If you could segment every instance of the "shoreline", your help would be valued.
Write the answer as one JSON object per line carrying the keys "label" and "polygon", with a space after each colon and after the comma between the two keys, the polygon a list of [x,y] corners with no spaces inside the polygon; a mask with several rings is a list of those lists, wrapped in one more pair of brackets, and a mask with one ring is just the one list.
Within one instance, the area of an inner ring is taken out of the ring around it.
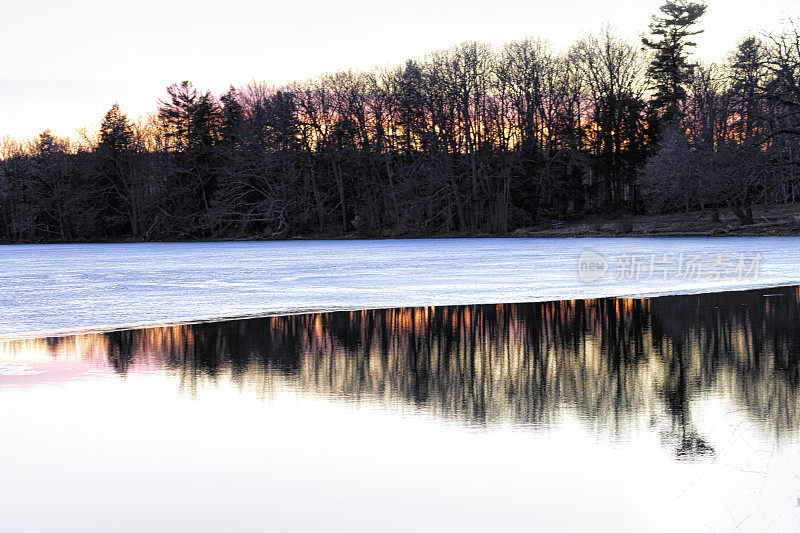
{"label": "shoreline", "polygon": [[628,232],[598,231],[583,229],[551,229],[523,228],[507,233],[464,233],[460,232],[423,235],[407,235],[403,234],[375,236],[362,235],[353,233],[331,234],[307,234],[284,237],[261,237],[256,235],[240,237],[219,237],[176,239],[157,239],[145,240],[130,238],[125,238],[102,240],[0,241],[0,246],[29,245],[123,244],[212,243],[237,242],[281,242],[304,241],[361,241],[464,239],[523,239],[527,238],[544,239],[590,239],[595,238],[608,239],[643,238],[709,238],[800,237],[800,226],[789,225],[779,226],[769,224],[757,225],[722,228],[706,231],[682,231],[636,230]]}
{"label": "shoreline", "polygon": [[800,204],[787,204],[776,206],[753,206],[754,224],[742,225],[728,210],[721,210],[719,220],[714,220],[713,213],[708,211],[654,215],[592,215],[567,221],[557,220],[546,220],[538,224],[503,233],[471,232],[459,231],[424,234],[385,232],[379,235],[371,235],[354,231],[335,233],[324,232],[295,235],[255,235],[172,238],[144,240],[128,236],[120,236],[102,240],[0,241],[0,245],[55,244],[203,243],[212,242],[257,242],[280,241],[392,240],[473,239],[506,238],[657,238],[800,237]]}

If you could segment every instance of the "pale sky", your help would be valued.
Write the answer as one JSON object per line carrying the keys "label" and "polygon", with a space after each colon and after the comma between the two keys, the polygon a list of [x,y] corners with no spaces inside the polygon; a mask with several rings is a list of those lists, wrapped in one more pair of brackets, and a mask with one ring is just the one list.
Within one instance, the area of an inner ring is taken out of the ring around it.
{"label": "pale sky", "polygon": [[[97,129],[106,110],[116,101],[130,117],[154,111],[168,84],[188,78],[197,86],[218,93],[231,84],[238,86],[255,79],[276,85],[334,70],[392,64],[470,39],[499,44],[526,36],[543,37],[560,48],[608,23],[621,35],[637,40],[663,0],[408,0],[382,3],[377,0],[233,0],[219,1],[197,0],[0,0],[0,136],[31,137],[48,127],[57,135],[74,136],[77,128]],[[708,0],[709,9],[702,26],[707,31],[698,38],[698,56],[704,60],[722,60],[743,36],[763,30],[776,30],[787,17],[800,14],[800,0]]]}

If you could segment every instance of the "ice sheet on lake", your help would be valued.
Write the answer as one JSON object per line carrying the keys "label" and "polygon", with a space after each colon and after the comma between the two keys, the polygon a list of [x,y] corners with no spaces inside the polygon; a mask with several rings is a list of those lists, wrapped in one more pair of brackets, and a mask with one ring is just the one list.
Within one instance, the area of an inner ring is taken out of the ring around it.
{"label": "ice sheet on lake", "polygon": [[[437,305],[523,302],[619,296],[704,292],[795,284],[800,283],[800,238],[684,239],[466,239],[358,241],[318,241],[41,245],[0,246],[0,337],[97,329],[322,309],[350,309]],[[681,256],[723,257],[733,268],[738,260],[760,257],[759,275],[686,275],[660,268],[651,271],[652,257],[663,263],[663,253],[675,270]],[[588,249],[607,259],[611,268],[605,277],[589,284],[578,278],[578,259]],[[633,257],[642,270],[634,277],[624,264]]]}

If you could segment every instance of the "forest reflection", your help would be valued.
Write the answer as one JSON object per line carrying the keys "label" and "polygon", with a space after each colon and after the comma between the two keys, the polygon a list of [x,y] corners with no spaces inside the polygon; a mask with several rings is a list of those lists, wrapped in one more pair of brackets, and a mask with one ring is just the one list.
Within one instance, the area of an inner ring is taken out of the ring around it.
{"label": "forest reflection", "polygon": [[410,308],[309,314],[0,343],[0,358],[38,351],[50,358],[77,357],[108,365],[122,375],[151,369],[176,375],[182,391],[193,394],[207,384],[226,382],[268,398],[278,386],[341,400],[378,402],[390,407],[420,409],[437,417],[479,425],[510,424],[547,429],[571,411],[600,436],[623,437],[642,423],[659,431],[663,442],[680,459],[714,456],[714,444],[696,430],[692,415],[694,402],[708,397],[725,398],[771,440],[796,438],[800,422],[800,334],[800,287],[741,292],[667,297],[646,300],[614,299],[478,306]]}

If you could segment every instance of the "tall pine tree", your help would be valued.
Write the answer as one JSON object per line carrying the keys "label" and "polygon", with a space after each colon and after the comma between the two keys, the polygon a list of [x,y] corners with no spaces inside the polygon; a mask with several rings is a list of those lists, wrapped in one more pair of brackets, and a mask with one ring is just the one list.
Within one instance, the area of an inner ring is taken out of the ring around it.
{"label": "tall pine tree", "polygon": [[133,130],[126,116],[121,112],[117,103],[114,103],[105,116],[101,124],[98,149],[109,151],[115,156],[121,152],[127,151],[133,149],[134,135]]}
{"label": "tall pine tree", "polygon": [[695,65],[689,62],[687,49],[697,45],[688,39],[703,32],[692,29],[706,11],[707,7],[704,3],[697,3],[684,0],[668,0],[660,8],[661,15],[654,15],[649,27],[651,36],[642,39],[644,45],[655,52],[653,59],[648,69],[648,74],[655,92],[654,107],[663,113],[665,120],[669,121],[677,117],[679,103],[686,99],[687,94],[686,87],[691,80]]}

